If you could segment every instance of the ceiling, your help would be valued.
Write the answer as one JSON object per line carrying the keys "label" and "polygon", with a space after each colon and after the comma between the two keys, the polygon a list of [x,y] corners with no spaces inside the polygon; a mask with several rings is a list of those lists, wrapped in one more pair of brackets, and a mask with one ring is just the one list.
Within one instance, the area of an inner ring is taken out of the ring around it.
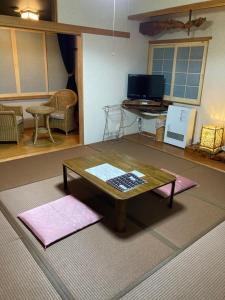
{"label": "ceiling", "polygon": [[20,16],[18,12],[15,12],[15,10],[22,10],[28,8],[34,9],[35,10],[39,12],[40,19],[43,20],[51,21],[52,19],[52,13],[54,5],[53,4],[54,1],[50,0],[0,0],[0,14],[7,15],[16,16]]}

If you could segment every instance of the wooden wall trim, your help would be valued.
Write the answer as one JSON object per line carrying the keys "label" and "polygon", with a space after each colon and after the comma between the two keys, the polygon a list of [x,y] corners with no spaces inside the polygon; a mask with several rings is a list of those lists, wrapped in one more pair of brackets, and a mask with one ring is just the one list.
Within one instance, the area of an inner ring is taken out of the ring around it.
{"label": "wooden wall trim", "polygon": [[190,10],[194,11],[208,9],[216,8],[225,6],[225,0],[211,0],[207,1],[201,2],[196,3],[178,6],[152,11],[151,11],[144,13],[136,14],[128,16],[128,20],[144,21],[148,20],[152,17],[170,15],[186,13],[190,11]]}
{"label": "wooden wall trim", "polygon": [[79,143],[83,145],[84,143],[84,112],[83,93],[83,39],[82,35],[76,37],[76,48],[77,49],[76,54],[76,70],[75,70],[77,86],[78,90],[78,97],[79,117]]}
{"label": "wooden wall trim", "polygon": [[58,11],[57,0],[52,0],[51,3],[52,20],[53,22],[57,22],[58,20]]}
{"label": "wooden wall trim", "polygon": [[80,34],[85,33],[93,34],[97,35],[112,36],[126,38],[130,38],[130,32],[116,31],[106,29],[89,27],[73,25],[54,22],[44,21],[40,20],[40,21],[27,20],[17,17],[2,15],[0,15],[0,26],[6,27],[21,28],[50,32],[61,33],[80,35]]}
{"label": "wooden wall trim", "polygon": [[47,93],[29,93],[17,95],[18,94],[1,94],[0,97],[0,102],[3,101],[8,101],[25,100],[42,99],[46,99],[50,98],[50,96],[54,94],[54,92],[51,92]]}
{"label": "wooden wall trim", "polygon": [[208,41],[212,39],[212,37],[198,37],[196,38],[190,38],[176,39],[160,40],[149,41],[149,44],[153,45],[156,44],[164,44],[179,43],[196,42],[203,42]]}
{"label": "wooden wall trim", "polygon": [[16,85],[16,90],[18,94],[21,93],[20,79],[19,64],[17,49],[17,45],[16,38],[15,30],[13,29],[14,30],[10,30],[11,36],[12,49],[13,57],[13,62],[14,70]]}
{"label": "wooden wall trim", "polygon": [[45,87],[48,94],[49,91],[49,85],[48,74],[49,76],[48,72],[48,68],[47,53],[46,35],[46,32],[43,32],[42,34],[43,50],[44,64],[45,74],[43,74],[45,77]]}

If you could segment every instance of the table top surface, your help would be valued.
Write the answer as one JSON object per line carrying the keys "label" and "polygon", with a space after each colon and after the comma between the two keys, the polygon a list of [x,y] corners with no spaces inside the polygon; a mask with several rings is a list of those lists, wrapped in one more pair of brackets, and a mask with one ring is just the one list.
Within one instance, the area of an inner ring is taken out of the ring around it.
{"label": "table top surface", "polygon": [[[139,162],[133,158],[124,154],[112,153],[106,155],[102,154],[98,154],[94,156],[80,157],[75,158],[64,161],[63,165],[74,172],[93,184],[114,198],[120,200],[125,200],[136,196],[164,185],[172,182],[176,180],[176,177],[157,168],[152,166],[143,164]],[[102,180],[84,170],[104,163],[108,163],[116,167],[121,169],[126,172],[130,172],[136,170],[146,175],[142,178],[147,181],[147,182],[132,189],[126,192],[121,192],[115,188],[114,188]]]}
{"label": "table top surface", "polygon": [[35,114],[49,114],[53,112],[54,112],[55,108],[53,107],[46,106],[42,105],[37,105],[35,106],[30,106],[26,108],[26,110],[28,113]]}

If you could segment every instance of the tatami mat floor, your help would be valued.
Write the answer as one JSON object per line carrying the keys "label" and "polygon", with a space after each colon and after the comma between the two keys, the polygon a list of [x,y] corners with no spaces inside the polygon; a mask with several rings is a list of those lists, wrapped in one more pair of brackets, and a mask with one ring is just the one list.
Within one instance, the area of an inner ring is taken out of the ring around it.
{"label": "tatami mat floor", "polygon": [[[118,141],[111,141],[33,157],[0,164],[0,178],[0,205],[5,216],[11,223],[16,230],[19,236],[25,236],[24,242],[26,246],[47,269],[42,270],[55,288],[59,290],[59,285],[63,289],[63,293],[69,299],[112,299],[124,291],[128,292],[147,274],[152,274],[166,264],[177,254],[220,223],[225,219],[224,201],[225,197],[224,183],[225,173],[205,168],[193,162],[184,160],[133,142],[126,139],[122,139]],[[110,199],[93,187],[82,181],[71,177],[69,186],[71,193],[105,216],[103,221],[98,223],[64,239],[44,250],[40,244],[21,222],[16,217],[17,213],[56,199],[64,195],[62,187],[62,161],[75,156],[88,155],[106,151],[113,151],[128,154],[145,163],[165,168],[186,176],[197,181],[199,186],[176,196],[173,210],[168,209],[166,201],[152,193],[133,199],[129,204],[129,210],[128,231],[124,234],[117,234],[114,230],[114,208]],[[53,277],[58,279],[54,282]]]}
{"label": "tatami mat floor", "polygon": [[208,166],[211,168],[225,172],[225,166],[224,161],[219,161],[211,159],[210,160],[210,156],[205,153],[195,152],[184,149],[168,144],[161,142],[156,142],[154,136],[150,136],[143,133],[139,134],[133,134],[125,136],[124,135],[124,139],[126,139],[135,143],[144,145],[150,148],[155,149],[162,152],[170,154],[177,157],[183,158],[186,160],[192,161],[196,163],[200,164],[204,166]]}
{"label": "tatami mat floor", "polygon": [[224,222],[218,226],[164,266],[133,289],[121,298],[123,300],[156,300],[193,299],[208,299],[219,300],[224,299],[225,291],[225,277],[223,276],[225,267],[224,250],[224,238],[225,222]]}

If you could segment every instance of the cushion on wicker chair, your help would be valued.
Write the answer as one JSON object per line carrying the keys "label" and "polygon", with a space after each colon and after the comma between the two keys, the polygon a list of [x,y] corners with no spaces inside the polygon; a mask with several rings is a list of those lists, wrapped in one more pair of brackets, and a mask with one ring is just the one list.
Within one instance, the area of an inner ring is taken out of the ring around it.
{"label": "cushion on wicker chair", "polygon": [[7,142],[16,141],[17,143],[18,144],[23,132],[24,128],[23,123],[24,123],[22,106],[20,106],[4,105],[0,104],[0,141],[3,142]]}
{"label": "cushion on wicker chair", "polygon": [[54,107],[55,109],[54,114],[53,112],[50,116],[50,127],[55,129],[59,129],[64,131],[67,134],[76,128],[75,111],[75,107],[78,103],[78,99],[77,94],[73,91],[69,89],[64,89],[58,91],[52,95],[48,102],[47,102],[43,105]]}
{"label": "cushion on wicker chair", "polygon": [[22,220],[25,224],[31,231],[42,243],[45,247],[62,238],[67,236],[92,224],[100,220],[102,216],[95,212],[90,208],[72,196],[69,195],[48,203],[38,207],[32,209],[19,214],[17,217]]}
{"label": "cushion on wicker chair", "polygon": [[17,125],[19,125],[23,123],[23,118],[20,116],[16,116],[16,121]]}
{"label": "cushion on wicker chair", "polygon": [[50,118],[59,119],[60,120],[64,120],[65,116],[65,113],[63,112],[55,112],[50,114]]}

